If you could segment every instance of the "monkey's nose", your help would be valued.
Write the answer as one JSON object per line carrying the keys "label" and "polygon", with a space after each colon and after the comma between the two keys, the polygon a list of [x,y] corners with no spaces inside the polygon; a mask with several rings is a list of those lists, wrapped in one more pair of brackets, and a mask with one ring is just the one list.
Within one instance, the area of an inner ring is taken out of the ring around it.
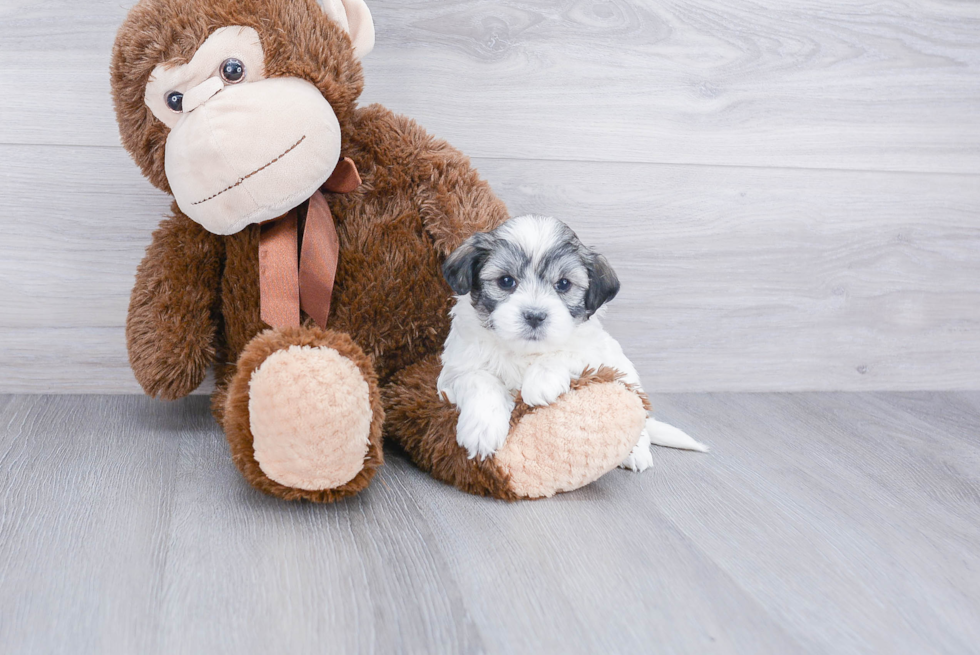
{"label": "monkey's nose", "polygon": [[190,89],[183,95],[182,108],[183,113],[188,113],[199,107],[216,94],[225,86],[220,78],[216,77],[212,77]]}
{"label": "monkey's nose", "polygon": [[535,329],[541,325],[546,320],[547,316],[545,312],[537,310],[529,310],[523,312],[523,317],[526,322],[531,328]]}

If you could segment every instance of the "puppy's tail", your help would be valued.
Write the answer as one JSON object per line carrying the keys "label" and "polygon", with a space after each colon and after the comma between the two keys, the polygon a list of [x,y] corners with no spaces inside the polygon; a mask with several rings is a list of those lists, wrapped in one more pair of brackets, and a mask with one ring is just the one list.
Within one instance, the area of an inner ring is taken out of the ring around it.
{"label": "puppy's tail", "polygon": [[709,447],[697,441],[678,428],[658,421],[650,417],[646,423],[646,428],[652,444],[674,448],[703,452],[708,452]]}

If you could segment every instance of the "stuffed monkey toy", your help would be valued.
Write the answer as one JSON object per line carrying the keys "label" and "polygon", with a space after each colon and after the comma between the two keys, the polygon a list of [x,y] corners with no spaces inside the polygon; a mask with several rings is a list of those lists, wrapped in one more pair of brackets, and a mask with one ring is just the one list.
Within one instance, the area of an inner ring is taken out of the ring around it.
{"label": "stuffed monkey toy", "polygon": [[636,441],[645,420],[645,399],[616,381],[615,371],[589,372],[553,405],[532,409],[518,403],[507,442],[491,459],[469,459],[455,439],[456,409],[435,393],[440,351],[448,331],[452,292],[441,276],[442,259],[474,232],[491,230],[507,219],[507,211],[463,155],[410,121],[378,105],[357,107],[363,83],[360,59],[374,47],[374,25],[363,0],[143,0],[132,9],[117,36],[111,63],[112,92],[123,144],[152,184],[175,198],[171,215],[162,221],[137,271],[125,331],[132,369],[146,394],[165,399],[182,398],[198,387],[212,366],[217,374],[211,410],[227,435],[233,460],[250,485],[281,498],[329,502],[363,491],[382,462],[383,434],[398,442],[421,469],[467,492],[509,499],[549,496],[587,484],[623,461]]}

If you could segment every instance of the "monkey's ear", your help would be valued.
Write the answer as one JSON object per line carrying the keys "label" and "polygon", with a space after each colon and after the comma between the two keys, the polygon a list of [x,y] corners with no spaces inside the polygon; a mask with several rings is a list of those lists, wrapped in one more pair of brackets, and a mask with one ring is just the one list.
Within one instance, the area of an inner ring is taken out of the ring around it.
{"label": "monkey's ear", "polygon": [[587,268],[589,276],[589,286],[585,295],[585,303],[587,311],[590,317],[604,304],[612,300],[617,294],[620,288],[618,277],[606,258],[596,252],[587,264]]}
{"label": "monkey's ear", "polygon": [[356,58],[360,60],[373,49],[375,41],[375,33],[373,20],[369,9],[363,0],[317,0],[329,17],[338,23],[348,34],[351,40]]}
{"label": "monkey's ear", "polygon": [[442,268],[444,277],[456,295],[464,295],[470,292],[474,281],[479,275],[480,270],[490,251],[491,237],[484,233],[476,233],[470,237],[445,260]]}

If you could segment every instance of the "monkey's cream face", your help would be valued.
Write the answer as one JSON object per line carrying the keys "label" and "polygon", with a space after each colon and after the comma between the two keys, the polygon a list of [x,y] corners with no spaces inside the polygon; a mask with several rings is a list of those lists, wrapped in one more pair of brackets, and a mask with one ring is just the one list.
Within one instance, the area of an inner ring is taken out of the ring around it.
{"label": "monkey's cream face", "polygon": [[165,172],[180,211],[215,234],[229,235],[249,225],[278,217],[308,199],[327,179],[339,161],[341,140],[339,123],[333,109],[313,84],[298,78],[265,78],[264,53],[257,32],[251,28],[231,26],[218,29],[204,42],[187,64],[169,67],[164,64],[156,67],[146,88],[145,102],[155,116],[171,129],[166,143]]}

